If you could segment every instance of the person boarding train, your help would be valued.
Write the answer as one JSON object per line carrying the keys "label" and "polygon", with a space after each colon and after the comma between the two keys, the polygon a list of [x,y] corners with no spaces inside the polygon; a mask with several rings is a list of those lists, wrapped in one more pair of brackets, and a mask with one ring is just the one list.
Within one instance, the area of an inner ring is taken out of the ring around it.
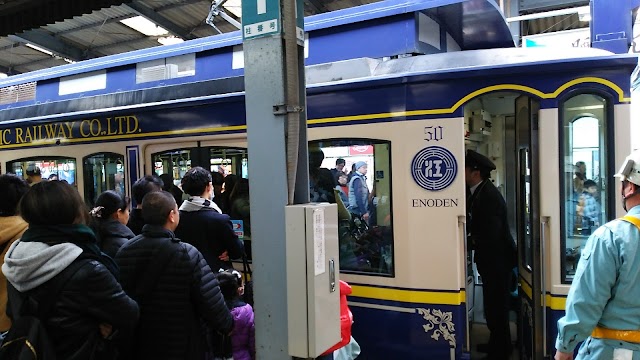
{"label": "person boarding train", "polygon": [[490,172],[497,167],[486,157],[472,150],[468,150],[465,159],[465,180],[468,187],[467,194],[467,220],[469,224],[468,240],[475,251],[474,259],[483,283],[483,296],[485,315],[490,335],[489,343],[482,350],[488,353],[487,359],[498,360],[509,359],[512,347],[509,326],[509,313],[510,303],[509,282],[512,270],[516,262],[515,245],[510,233],[507,220],[506,203],[502,196],[490,179]]}

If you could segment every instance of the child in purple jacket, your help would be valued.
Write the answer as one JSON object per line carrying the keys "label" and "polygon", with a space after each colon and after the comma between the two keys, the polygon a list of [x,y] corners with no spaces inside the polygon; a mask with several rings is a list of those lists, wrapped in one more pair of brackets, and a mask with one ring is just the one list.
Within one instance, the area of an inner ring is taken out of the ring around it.
{"label": "child in purple jacket", "polygon": [[251,306],[242,301],[241,297],[244,292],[244,287],[241,275],[237,270],[224,270],[217,274],[218,282],[226,303],[234,319],[234,326],[230,337],[220,335],[218,344],[214,344],[215,350],[216,358],[229,358],[231,357],[235,360],[255,360],[255,327],[253,310]]}

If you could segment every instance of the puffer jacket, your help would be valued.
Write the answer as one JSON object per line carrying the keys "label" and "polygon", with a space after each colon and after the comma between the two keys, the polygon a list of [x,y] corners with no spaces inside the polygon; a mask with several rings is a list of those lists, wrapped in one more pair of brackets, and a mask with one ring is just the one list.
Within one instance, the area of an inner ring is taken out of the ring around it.
{"label": "puffer jacket", "polygon": [[136,236],[131,229],[116,220],[111,219],[109,220],[99,222],[97,229],[98,240],[101,250],[112,258],[114,258],[117,252],[123,244]]}
{"label": "puffer jacket", "polygon": [[[22,236],[22,235],[29,225],[19,216],[9,216],[5,217],[0,217],[0,250],[0,267],[4,262],[5,255],[13,242]],[[6,315],[7,295],[7,283],[5,275],[0,271],[0,332],[8,331],[11,326],[11,319]]]}
{"label": "puffer jacket", "polygon": [[[116,255],[115,259],[120,268],[122,287],[135,299],[139,300],[141,315],[130,354],[126,357],[131,359],[178,360],[204,359],[206,350],[204,323],[214,331],[229,333],[233,326],[233,319],[225,304],[216,279],[200,252],[192,245],[182,242],[170,231],[159,226],[145,225],[141,236],[135,238],[125,244]],[[159,250],[169,241],[177,242],[179,250],[168,261],[159,275],[151,293],[142,299],[141,294],[137,293],[138,281],[145,276],[146,269],[156,257]]]}
{"label": "puffer jacket", "polygon": [[244,251],[244,245],[238,238],[233,230],[232,224],[228,215],[219,213],[211,208],[204,207],[198,211],[190,211],[180,210],[180,222],[176,230],[176,234],[181,240],[194,246],[200,251],[213,271],[216,272],[221,268],[228,269],[233,267],[231,261],[223,261],[218,258],[226,250],[230,259],[237,259],[241,258]]}
{"label": "puffer jacket", "polygon": [[234,360],[255,360],[255,330],[254,313],[251,305],[247,304],[241,305],[236,307],[231,310],[235,323],[231,339],[232,351]]}
{"label": "puffer jacket", "polygon": [[99,324],[106,323],[112,325],[114,333],[120,339],[130,338],[136,325],[139,314],[138,306],[125,292],[108,269],[100,261],[81,258],[82,249],[70,242],[51,246],[40,242],[27,242],[17,241],[9,248],[2,270],[11,284],[20,292],[40,300],[50,295],[50,288],[57,278],[69,271],[69,265],[77,261],[85,262],[66,282],[48,317],[44,322],[56,351],[56,358],[70,360],[85,360],[94,358],[96,349],[105,345],[99,330]]}

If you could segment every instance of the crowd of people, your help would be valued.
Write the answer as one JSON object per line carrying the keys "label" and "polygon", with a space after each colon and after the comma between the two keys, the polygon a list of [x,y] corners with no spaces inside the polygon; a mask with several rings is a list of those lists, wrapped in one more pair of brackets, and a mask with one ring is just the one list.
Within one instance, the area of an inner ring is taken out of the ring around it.
{"label": "crowd of people", "polygon": [[[0,334],[5,335],[12,325],[12,319],[20,317],[25,300],[54,304],[43,322],[59,359],[228,359],[255,359],[253,309],[243,299],[243,279],[233,268],[230,260],[241,258],[244,252],[243,244],[234,233],[230,219],[213,200],[216,192],[212,173],[196,166],[185,174],[181,183],[184,196],[166,186],[158,176],[145,176],[132,185],[132,196],[136,205],[133,209],[129,199],[116,191],[106,191],[98,196],[92,209],[88,209],[76,189],[63,181],[40,179],[30,184],[16,175],[0,175],[0,245],[3,262],[0,283]],[[222,207],[242,214],[246,206],[234,198],[232,190],[229,196],[216,195],[227,200]],[[240,199],[247,190],[246,186],[237,192]],[[53,299],[51,289],[62,289]],[[237,179],[237,186],[247,179]]]}

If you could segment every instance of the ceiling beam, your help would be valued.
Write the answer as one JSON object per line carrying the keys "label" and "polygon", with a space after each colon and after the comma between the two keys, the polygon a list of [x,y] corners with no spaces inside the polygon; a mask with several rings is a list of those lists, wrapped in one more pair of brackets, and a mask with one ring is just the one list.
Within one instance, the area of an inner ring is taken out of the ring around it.
{"label": "ceiling beam", "polygon": [[303,0],[317,13],[323,13],[328,11],[328,10],[324,4],[319,0]]}
{"label": "ceiling beam", "polygon": [[142,16],[154,23],[169,31],[173,35],[181,38],[185,40],[189,40],[195,37],[185,29],[179,26],[165,17],[161,15],[154,10],[145,6],[138,2],[131,2],[122,4],[122,6],[126,8],[140,16]]}
{"label": "ceiling beam", "polygon": [[[93,23],[86,24],[78,27],[65,30],[56,33],[56,35],[63,35],[69,33],[85,30],[101,26],[105,24],[117,22],[132,17],[129,15],[125,15],[112,18],[108,18],[102,21]],[[203,0],[185,0],[183,2],[165,5],[158,8],[154,11],[159,12],[175,8],[182,6],[187,5],[203,2]]]}
{"label": "ceiling beam", "polygon": [[89,1],[67,0],[43,0],[39,1],[29,0],[18,0],[15,5],[10,2],[0,6],[0,36],[4,36],[15,33],[40,27],[77,16],[89,13],[93,11],[108,7],[122,3],[122,0],[93,0]]}
{"label": "ceiling beam", "polygon": [[0,66],[0,72],[9,75],[15,75],[21,73],[17,71],[12,67],[8,67],[1,65]]}
{"label": "ceiling beam", "polygon": [[13,41],[21,43],[29,43],[50,51],[56,55],[74,61],[79,61],[86,58],[85,52],[81,49],[66,43],[55,37],[40,29],[33,30],[27,31],[14,35],[9,35],[8,38]]}

